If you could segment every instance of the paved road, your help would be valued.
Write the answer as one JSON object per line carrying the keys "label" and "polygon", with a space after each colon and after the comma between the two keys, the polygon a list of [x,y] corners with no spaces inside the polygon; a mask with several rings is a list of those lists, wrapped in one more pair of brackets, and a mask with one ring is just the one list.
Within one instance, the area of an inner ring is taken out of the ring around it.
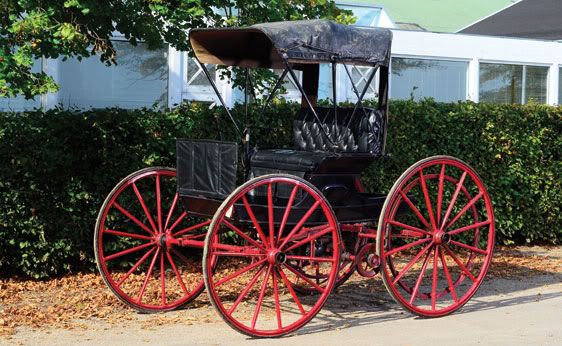
{"label": "paved road", "polygon": [[[502,345],[562,345],[562,273],[557,275],[541,275],[530,278],[513,280],[496,279],[486,282],[474,298],[460,311],[452,315],[437,319],[420,319],[407,314],[385,295],[368,293],[353,299],[370,299],[372,304],[359,304],[354,307],[346,298],[347,289],[357,292],[359,287],[342,287],[338,293],[331,297],[326,307],[310,324],[293,335],[279,339],[267,340],[252,339],[235,332],[223,323],[212,323],[187,325],[179,324],[169,324],[149,330],[125,321],[122,326],[109,326],[98,322],[88,321],[89,328],[82,330],[66,330],[52,329],[44,331],[19,330],[9,344],[42,345],[136,345],[140,344],[177,345],[346,345]],[[0,339],[0,344],[8,341]]]}

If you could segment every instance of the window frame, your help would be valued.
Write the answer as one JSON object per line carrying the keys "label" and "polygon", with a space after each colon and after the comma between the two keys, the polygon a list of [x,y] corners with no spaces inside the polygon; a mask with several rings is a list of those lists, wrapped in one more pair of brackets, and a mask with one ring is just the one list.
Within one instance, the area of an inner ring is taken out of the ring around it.
{"label": "window frame", "polygon": [[[480,72],[482,63],[483,64],[510,65],[522,66],[521,98],[520,102],[516,104],[524,105],[523,101],[525,98],[526,67],[543,67],[547,69],[547,72],[545,80],[546,85],[545,94],[545,99],[544,104],[549,105],[551,101],[550,90],[551,86],[549,80],[551,76],[551,65],[547,63],[540,63],[520,61],[508,60],[480,59],[478,61],[478,84],[477,82],[478,90],[478,102],[482,102],[481,97],[481,89]],[[559,91],[560,94],[560,88]]]}
{"label": "window frame", "polygon": [[392,86],[393,82],[392,73],[392,59],[395,58],[413,59],[437,61],[458,62],[462,62],[468,64],[465,73],[465,91],[464,100],[460,101],[466,101],[470,100],[470,68],[471,58],[461,58],[442,56],[433,56],[410,54],[392,54],[390,59],[389,70],[389,99],[393,99],[392,94]]}

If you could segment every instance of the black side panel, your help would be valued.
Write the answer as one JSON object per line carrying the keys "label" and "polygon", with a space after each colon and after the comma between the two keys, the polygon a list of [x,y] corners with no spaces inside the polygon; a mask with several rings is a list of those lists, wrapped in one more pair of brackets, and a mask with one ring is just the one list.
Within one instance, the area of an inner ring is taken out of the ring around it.
{"label": "black side panel", "polygon": [[235,143],[204,140],[190,140],[178,139],[176,143],[177,153],[177,171],[178,191],[181,196],[202,196],[212,198],[223,198],[231,193],[236,186],[237,156],[238,151]]}

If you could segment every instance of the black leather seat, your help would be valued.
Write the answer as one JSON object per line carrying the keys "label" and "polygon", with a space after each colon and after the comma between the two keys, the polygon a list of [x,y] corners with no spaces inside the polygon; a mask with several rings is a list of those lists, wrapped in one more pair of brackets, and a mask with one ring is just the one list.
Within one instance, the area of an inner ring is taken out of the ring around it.
{"label": "black leather seat", "polygon": [[[315,109],[323,124],[318,124],[311,112],[304,108],[300,110],[293,124],[294,149],[262,149],[255,152],[251,157],[251,166],[257,168],[263,168],[280,171],[332,173],[359,173],[380,154],[382,145],[382,120],[381,113],[371,109],[367,109],[367,115],[359,108],[351,120],[353,108],[339,108],[336,119],[332,108],[319,107]],[[321,126],[331,140],[332,144],[322,131]]]}
{"label": "black leather seat", "polygon": [[285,171],[331,173],[357,173],[362,171],[374,158],[373,154],[365,153],[335,153],[315,151],[302,151],[291,149],[268,149],[255,152],[251,159],[252,167],[269,168],[269,169]]}

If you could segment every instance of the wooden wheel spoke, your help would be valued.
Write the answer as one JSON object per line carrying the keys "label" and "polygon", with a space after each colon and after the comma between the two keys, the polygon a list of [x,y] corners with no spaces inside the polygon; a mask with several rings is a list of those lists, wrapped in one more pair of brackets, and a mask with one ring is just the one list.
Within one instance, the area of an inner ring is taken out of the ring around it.
{"label": "wooden wheel spoke", "polygon": [[186,295],[188,292],[187,288],[186,288],[182,278],[169,252],[166,252],[166,254],[168,261],[170,264],[178,282],[182,290]]}
{"label": "wooden wheel spoke", "polygon": [[162,305],[166,305],[166,301],[165,274],[164,255],[162,251],[160,254],[160,269],[161,289],[161,293]]}
{"label": "wooden wheel spoke", "polygon": [[112,206],[113,206],[123,214],[126,216],[136,224],[151,235],[155,235],[154,231],[150,230],[147,226],[135,217],[127,210],[121,206],[116,202],[113,202]]}
{"label": "wooden wheel spoke", "polygon": [[485,220],[487,221],[484,221],[473,224],[463,227],[453,230],[446,232],[450,235],[455,235],[463,232],[482,227],[487,226],[491,224],[490,220]]}
{"label": "wooden wheel spoke", "polygon": [[150,224],[155,232],[156,232],[157,228],[151,215],[141,194],[138,188],[135,183],[134,181],[131,185],[136,196]]}
{"label": "wooden wheel spoke", "polygon": [[160,248],[157,248],[157,250],[154,255],[151,261],[150,265],[148,269],[143,283],[138,295],[137,299],[140,303],[141,302],[147,286],[149,280],[155,265],[156,259],[157,259],[160,252]]}
{"label": "wooden wheel spoke", "polygon": [[468,209],[472,207],[472,206],[485,194],[481,191],[467,203],[459,213],[442,229],[447,229],[451,227],[455,222],[465,214]]}
{"label": "wooden wheel spoke", "polygon": [[125,232],[114,230],[108,229],[103,230],[104,235],[105,234],[115,235],[118,236],[130,238],[145,240],[152,240],[152,238],[148,236],[145,236],[137,234]]}
{"label": "wooden wheel spoke", "polygon": [[253,316],[251,324],[251,328],[254,329],[260,312],[267,287],[267,286],[272,269],[272,265],[269,265],[261,287],[259,296]]}
{"label": "wooden wheel spoke", "polygon": [[117,287],[120,287],[123,283],[140,265],[146,261],[146,260],[150,255],[156,249],[154,246],[153,248],[146,252],[120,280],[116,283]]}
{"label": "wooden wheel spoke", "polygon": [[457,304],[458,300],[450,273],[445,259],[442,251],[440,251],[439,254],[440,258],[443,268],[447,281],[449,290],[453,299]]}
{"label": "wooden wheel spoke", "polygon": [[302,315],[302,316],[306,316],[306,312],[304,309],[293,288],[292,289],[292,285],[286,276],[286,275],[283,270],[279,266],[279,273],[285,285],[289,291],[294,301]]}
{"label": "wooden wheel spoke", "polygon": [[236,233],[251,244],[260,249],[264,251],[265,251],[265,247],[263,246],[267,243],[261,244],[260,244],[255,240],[250,237],[237,227],[225,219],[224,218],[223,223],[223,224],[227,226],[228,228]]}
{"label": "wooden wheel spoke", "polygon": [[438,187],[437,211],[437,225],[441,225],[440,221],[441,219],[441,213],[443,196],[444,178],[446,165],[442,163],[442,165],[439,176]]}
{"label": "wooden wheel spoke", "polygon": [[422,267],[415,284],[410,300],[410,304],[414,304],[415,299],[424,277],[427,266],[431,253],[431,251],[428,251],[423,262]]}
{"label": "wooden wheel spoke", "polygon": [[288,252],[305,244],[309,242],[317,239],[333,231],[332,227],[327,226],[329,227],[327,228],[322,231],[320,231],[311,236],[308,237],[293,244],[283,251]]}
{"label": "wooden wheel spoke", "polygon": [[401,190],[399,192],[402,198],[418,218],[424,225],[426,228],[430,228],[429,224],[425,218],[421,213],[418,208],[417,208],[406,194]]}
{"label": "wooden wheel spoke", "polygon": [[277,324],[279,329],[281,330],[282,328],[282,322],[280,306],[280,302],[278,289],[277,278],[277,273],[275,269],[275,267],[272,272],[272,277],[274,293],[276,312]]}
{"label": "wooden wheel spoke", "polygon": [[419,173],[420,177],[420,181],[425,201],[427,210],[430,217],[430,220],[432,228],[435,229],[436,227],[436,223],[435,218],[432,207],[427,186],[427,183],[422,169],[420,169]]}
{"label": "wooden wheel spoke", "polygon": [[466,276],[470,278],[471,281],[475,282],[477,281],[473,274],[472,274],[460,260],[449,248],[448,246],[444,245],[443,246],[447,253],[457,264],[465,274]]}
{"label": "wooden wheel spoke", "polygon": [[273,201],[272,184],[270,183],[269,182],[267,189],[268,212],[268,214],[269,234],[270,238],[270,246],[273,247],[275,242],[274,237],[275,232],[274,227],[273,203]]}
{"label": "wooden wheel spoke", "polygon": [[168,230],[168,226],[172,216],[177,204],[177,202],[179,198],[179,193],[176,193],[172,202],[172,204],[168,212],[164,226],[164,230]]}
{"label": "wooden wheel spoke", "polygon": [[302,227],[318,207],[320,205],[320,201],[318,199],[313,205],[305,214],[293,228],[289,233],[288,235],[279,247],[282,250],[287,243]]}
{"label": "wooden wheel spoke", "polygon": [[435,311],[436,307],[437,284],[438,274],[438,257],[440,252],[439,249],[439,245],[436,245],[434,251],[433,265],[432,288],[431,297],[432,311]]}
{"label": "wooden wheel spoke", "polygon": [[265,266],[262,266],[256,273],[252,278],[248,285],[245,287],[239,295],[236,300],[230,308],[228,312],[229,316],[233,314],[240,303],[246,296],[248,292],[252,289],[261,274],[264,272]]}
{"label": "wooden wheel spoke", "polygon": [[109,261],[122,256],[136,252],[146,248],[154,245],[154,242],[149,242],[151,243],[146,243],[138,246],[115,253],[111,255],[104,257],[105,261]]}
{"label": "wooden wheel spoke", "polygon": [[170,232],[172,232],[178,225],[187,215],[187,212],[184,211],[172,225],[172,226],[167,229]]}
{"label": "wooden wheel spoke", "polygon": [[452,240],[450,240],[449,244],[451,244],[480,254],[487,255],[488,253],[487,251],[476,247],[472,246],[459,242]]}
{"label": "wooden wheel spoke", "polygon": [[432,240],[432,238],[425,238],[406,244],[397,248],[395,248],[385,252],[385,256],[391,256],[396,253],[407,250],[418,245],[425,243]]}
{"label": "wooden wheel spoke", "polygon": [[188,227],[177,232],[173,234],[172,233],[172,237],[176,238],[184,234],[189,233],[193,231],[204,227],[210,224],[211,222],[211,220],[207,220],[198,224]]}
{"label": "wooden wheel spoke", "polygon": [[261,240],[263,244],[268,244],[267,239],[253,212],[245,195],[243,195],[242,198],[243,203],[246,210],[257,232],[259,237]]}
{"label": "wooden wheel spoke", "polygon": [[161,189],[160,182],[160,176],[158,173],[156,176],[156,188],[157,206],[158,230],[160,233],[163,232],[162,225],[162,217],[161,198],[161,194],[160,187]]}
{"label": "wooden wheel spoke", "polygon": [[396,284],[411,268],[419,259],[422,256],[433,246],[433,242],[429,244],[424,248],[406,265],[398,274],[393,280],[393,284]]}
{"label": "wooden wheel spoke", "polygon": [[237,271],[219,280],[215,283],[215,287],[217,287],[221,285],[226,282],[230,281],[235,278],[243,274],[260,265],[264,264],[264,262],[268,259],[264,258]]}
{"label": "wooden wheel spoke", "polygon": [[441,227],[442,227],[447,224],[447,221],[454,206],[458,197],[459,193],[460,192],[462,188],[467,175],[467,171],[464,171],[456,186],[456,188],[451,199],[445,214],[441,223]]}
{"label": "wooden wheel spoke", "polygon": [[324,288],[323,288],[314,282],[309,278],[299,271],[288,265],[286,264],[288,263],[284,263],[283,266],[296,275],[304,281],[312,286],[317,290],[322,293],[324,292]]}
{"label": "wooden wheel spoke", "polygon": [[278,235],[278,239],[277,243],[278,243],[282,236],[283,231],[286,225],[287,219],[288,221],[289,214],[292,208],[296,195],[298,191],[298,185],[295,185],[292,190],[285,210],[279,229]]}

